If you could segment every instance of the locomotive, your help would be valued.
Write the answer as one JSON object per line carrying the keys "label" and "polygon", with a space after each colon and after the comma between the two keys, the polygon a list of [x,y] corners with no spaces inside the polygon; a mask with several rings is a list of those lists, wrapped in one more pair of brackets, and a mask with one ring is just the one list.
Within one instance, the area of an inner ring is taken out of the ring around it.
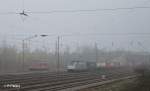
{"label": "locomotive", "polygon": [[32,62],[29,68],[30,71],[46,71],[50,68],[48,68],[48,63],[46,62],[34,62],[33,64]]}
{"label": "locomotive", "polygon": [[96,62],[88,62],[76,60],[74,61],[73,61],[69,64],[67,66],[67,70],[68,72],[79,71],[84,71],[93,70],[97,68],[97,66]]}

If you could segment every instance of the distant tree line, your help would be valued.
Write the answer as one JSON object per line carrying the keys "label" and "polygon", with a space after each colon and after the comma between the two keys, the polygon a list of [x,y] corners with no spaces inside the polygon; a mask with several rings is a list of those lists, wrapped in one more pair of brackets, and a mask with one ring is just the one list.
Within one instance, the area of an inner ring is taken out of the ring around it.
{"label": "distant tree line", "polygon": [[[102,62],[116,60],[121,61],[125,61],[125,63],[134,64],[139,64],[144,63],[149,64],[150,62],[150,58],[149,53],[141,52],[135,52],[120,50],[110,51],[102,49],[99,49],[95,50],[95,47],[85,46],[81,46],[83,47],[78,47],[73,51],[68,47],[67,47],[62,51],[60,51],[60,65],[62,70],[64,70],[67,64],[73,60],[91,61],[95,61]],[[1,73],[14,72],[22,72],[22,56],[23,58],[22,51],[21,51],[14,46],[10,46],[5,44],[6,45],[1,46],[0,49],[0,71]],[[25,61],[25,68],[27,72],[29,67],[32,63],[36,63],[37,61],[46,62],[48,63],[50,72],[51,71],[55,71],[57,68],[57,57],[56,52],[50,52],[44,51],[40,49],[36,49],[32,51],[28,49],[27,49],[24,51],[25,53],[24,57]]]}

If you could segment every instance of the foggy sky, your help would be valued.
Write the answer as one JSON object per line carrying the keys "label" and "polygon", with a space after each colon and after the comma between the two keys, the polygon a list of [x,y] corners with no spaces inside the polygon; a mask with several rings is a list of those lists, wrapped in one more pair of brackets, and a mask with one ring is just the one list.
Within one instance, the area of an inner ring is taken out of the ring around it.
{"label": "foggy sky", "polygon": [[[22,21],[22,17],[18,15],[0,15],[0,33],[5,35],[10,34],[52,34],[59,35],[63,34],[94,33],[149,33],[150,29],[150,9],[136,9],[134,10],[125,10],[109,11],[105,11],[77,13],[64,13],[42,14],[29,14],[29,17],[25,17],[25,21]],[[114,8],[123,7],[150,6],[150,1],[148,0],[24,0],[24,7],[25,11],[41,11],[62,10],[68,10],[89,9]],[[149,36],[114,36],[108,35],[110,36],[88,37],[84,36],[83,35],[81,39],[77,37],[65,38],[64,40],[70,41],[69,44],[72,44],[75,40],[75,42],[79,42],[80,44],[88,42],[89,42],[89,40],[93,41],[89,43],[92,43],[97,42],[102,45],[106,47],[110,45],[112,41],[116,43],[118,45],[123,47],[125,44],[125,48],[132,41],[141,41],[145,47],[148,47],[150,44]],[[0,12],[21,12],[23,8],[22,1],[23,0],[0,0]],[[55,40],[51,40],[53,44]],[[136,49],[140,47],[136,46],[137,47]]]}

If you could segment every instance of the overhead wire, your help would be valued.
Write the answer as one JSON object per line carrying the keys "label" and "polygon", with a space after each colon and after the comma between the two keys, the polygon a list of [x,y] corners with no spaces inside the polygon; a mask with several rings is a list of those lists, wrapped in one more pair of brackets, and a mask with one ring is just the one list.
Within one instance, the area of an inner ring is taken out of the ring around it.
{"label": "overhead wire", "polygon": [[0,15],[9,15],[12,14],[10,15],[15,14],[21,14],[17,12],[0,12]]}
{"label": "overhead wire", "polygon": [[[51,34],[47,33],[42,35],[44,35],[53,37],[57,36],[55,37],[59,36],[63,36],[61,37],[66,36],[97,36],[101,35],[108,36],[106,35],[110,36],[108,35],[115,36],[120,36],[124,35],[127,36],[125,35],[132,36],[150,36],[150,33],[149,32],[145,33],[144,32],[138,33],[134,32],[130,33],[121,33],[117,32],[115,33],[73,33],[59,34]],[[30,36],[32,35],[33,36],[37,35],[35,36],[41,36],[41,34],[7,34],[7,36],[18,36],[19,37],[24,36],[22,37],[27,36],[31,35]],[[6,34],[0,34],[0,36],[6,36]]]}
{"label": "overhead wire", "polygon": [[92,9],[80,9],[68,10],[70,9],[62,10],[58,10],[44,11],[40,11],[42,12],[38,11],[37,12],[31,11],[26,11],[26,13],[33,14],[45,14],[58,13],[78,13],[82,12],[80,13],[85,12],[93,12],[106,11],[113,11],[124,10],[128,10],[141,9],[150,9],[150,6],[143,6],[141,7],[127,7],[113,8],[106,8]]}
{"label": "overhead wire", "polygon": [[[93,12],[108,11],[112,11],[127,10],[142,9],[150,9],[150,6],[138,6],[136,7],[126,7],[112,8],[106,8],[92,9],[73,9],[75,10],[67,9],[58,10],[44,11],[25,11],[23,8],[24,14],[45,14],[60,13],[80,13],[84,12],[82,13],[87,12]],[[1,15],[4,15],[7,14],[5,15],[10,14],[20,14],[23,12],[0,12]]]}
{"label": "overhead wire", "polygon": [[76,33],[78,34],[63,34],[59,36],[65,37],[69,36],[67,37],[72,36],[111,36],[109,35],[114,36],[124,36],[122,35],[127,36],[127,35],[130,36],[150,36],[150,33],[83,33],[85,34],[81,33]]}

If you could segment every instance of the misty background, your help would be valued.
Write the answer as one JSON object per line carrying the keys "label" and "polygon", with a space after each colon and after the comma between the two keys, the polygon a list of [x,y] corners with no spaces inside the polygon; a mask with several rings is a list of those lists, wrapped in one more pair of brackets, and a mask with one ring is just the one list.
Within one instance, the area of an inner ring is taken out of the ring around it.
{"label": "misty background", "polygon": [[[12,0],[5,0],[1,1],[0,0],[0,50],[1,72],[21,72],[22,48],[22,40],[31,36],[45,34],[50,36],[44,37],[37,37],[30,40],[25,41],[25,52],[26,70],[28,69],[28,65],[32,62],[36,60],[48,61],[50,66],[50,70],[53,71],[56,69],[57,60],[56,55],[56,46],[57,36],[61,36],[60,43],[60,55],[63,69],[67,63],[74,59],[79,59],[87,61],[95,61],[95,43],[97,44],[98,56],[99,61],[114,60],[126,60],[126,62],[134,63],[132,61],[136,60],[141,63],[149,61],[149,55],[150,47],[149,49],[150,42],[149,38],[150,36],[149,32],[150,28],[150,14],[149,9],[131,9],[127,10],[105,11],[88,12],[64,13],[57,13],[43,14],[29,13],[27,17],[16,14],[1,14],[2,13],[12,12],[21,13],[23,9],[27,12],[46,12],[54,10],[72,10],[95,9],[103,9],[137,7],[150,6],[150,0]],[[132,54],[132,56],[128,54]]]}

